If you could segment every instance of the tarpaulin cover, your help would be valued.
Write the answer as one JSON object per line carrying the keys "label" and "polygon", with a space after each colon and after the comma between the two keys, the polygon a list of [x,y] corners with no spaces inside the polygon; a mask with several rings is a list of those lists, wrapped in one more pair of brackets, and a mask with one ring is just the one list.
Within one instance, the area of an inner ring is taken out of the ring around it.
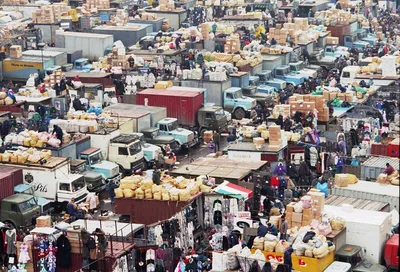
{"label": "tarpaulin cover", "polygon": [[215,193],[221,194],[234,197],[240,199],[248,199],[252,197],[253,193],[251,190],[245,188],[227,181],[224,181],[223,183],[217,186],[214,190]]}

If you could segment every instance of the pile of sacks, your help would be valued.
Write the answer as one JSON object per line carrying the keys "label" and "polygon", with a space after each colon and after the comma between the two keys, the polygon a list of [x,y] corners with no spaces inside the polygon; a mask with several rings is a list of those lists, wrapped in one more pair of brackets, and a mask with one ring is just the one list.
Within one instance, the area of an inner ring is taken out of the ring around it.
{"label": "pile of sacks", "polygon": [[126,177],[121,180],[119,188],[115,189],[116,198],[124,198],[149,199],[169,201],[169,200],[176,201],[189,201],[191,197],[201,192],[211,192],[211,187],[203,184],[203,179],[199,179],[194,180],[185,178],[180,176],[176,178],[162,174],[161,184],[159,185],[154,184],[152,179],[137,175],[134,175]]}
{"label": "pile of sacks", "polygon": [[14,100],[8,96],[6,92],[0,92],[0,105],[10,105],[14,104]]}
{"label": "pile of sacks", "polygon": [[4,153],[0,153],[0,161],[8,163],[8,162],[15,163],[37,163],[41,160],[48,160],[51,156],[51,151],[49,150],[43,150],[39,151],[34,148],[28,148],[30,149],[22,148],[16,151],[7,151]]}
{"label": "pile of sacks", "polygon": [[335,181],[335,186],[340,187],[348,187],[348,184],[355,184],[358,182],[358,178],[354,175],[352,174],[336,174],[335,176],[334,183]]}
{"label": "pile of sacks", "polygon": [[290,246],[288,242],[284,240],[279,240],[277,236],[270,234],[268,234],[264,237],[256,237],[254,240],[252,249],[256,249],[261,250],[268,252],[274,252],[281,253],[283,254],[289,247]]}
{"label": "pile of sacks", "polygon": [[237,270],[241,269],[243,271],[249,271],[252,266],[254,262],[257,262],[261,271],[266,262],[266,258],[264,254],[259,250],[255,250],[254,255],[248,247],[243,248],[239,245],[235,245],[235,246],[231,248],[226,252],[224,252],[224,257],[226,261],[222,262],[226,264],[226,270]]}
{"label": "pile of sacks", "polygon": [[97,131],[98,129],[98,124],[96,120],[87,120],[79,119],[67,120],[57,119],[54,119],[50,120],[50,127],[54,125],[58,125],[61,129],[67,133],[89,133],[87,132],[93,133]]}
{"label": "pile of sacks", "polygon": [[395,170],[391,175],[383,174],[385,173],[380,174],[377,178],[377,182],[381,184],[386,184],[399,185],[399,174],[397,170]]}
{"label": "pile of sacks", "polygon": [[97,115],[93,113],[89,113],[82,111],[69,111],[67,114],[68,119],[72,119],[89,120],[95,120],[97,119]]}
{"label": "pile of sacks", "polygon": [[62,144],[67,144],[71,142],[71,135],[64,133],[62,142],[58,139],[52,133],[44,132],[37,132],[32,130],[28,131],[29,130],[24,130],[18,134],[14,133],[8,134],[5,138],[5,145],[18,145],[28,147],[34,147],[43,148],[49,146],[54,148],[58,148]]}

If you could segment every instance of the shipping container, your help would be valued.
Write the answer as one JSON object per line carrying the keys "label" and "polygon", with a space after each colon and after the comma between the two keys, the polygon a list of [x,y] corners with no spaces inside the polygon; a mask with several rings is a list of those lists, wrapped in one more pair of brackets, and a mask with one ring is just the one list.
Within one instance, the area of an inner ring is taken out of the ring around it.
{"label": "shipping container", "polygon": [[379,143],[372,143],[371,146],[371,155],[378,156],[387,156],[388,152],[388,145]]}
{"label": "shipping container", "polygon": [[56,36],[61,38],[56,40],[56,47],[60,47],[68,49],[82,50],[83,55],[90,60],[95,61],[100,57],[104,56],[106,49],[113,46],[114,40],[113,35],[108,35],[92,33],[69,32],[65,32],[58,30]]}
{"label": "shipping container", "polygon": [[157,18],[154,20],[148,20],[132,19],[128,20],[128,23],[143,24],[151,24],[152,26],[152,30],[153,32],[157,32],[160,31],[164,20],[164,18]]}
{"label": "shipping container", "polygon": [[23,180],[22,169],[15,168],[11,167],[0,166],[0,188],[1,186],[0,195],[0,200],[1,200],[5,198],[14,194],[14,187],[17,185],[22,184]]}
{"label": "shipping container", "polygon": [[397,209],[395,210],[399,211],[399,187],[394,185],[382,185],[377,183],[360,180],[355,184],[349,184],[348,187],[336,187],[332,189],[332,195],[348,197],[352,197],[360,199],[376,201],[383,201],[389,203],[390,207],[390,210]]}
{"label": "shipping container", "polygon": [[395,158],[399,158],[400,154],[399,153],[400,148],[399,144],[399,138],[396,138],[396,139],[389,143],[388,145],[387,152],[387,156],[389,156]]}
{"label": "shipping container", "polygon": [[23,56],[40,57],[40,59],[43,54],[43,57],[54,58],[54,64],[57,65],[61,66],[67,64],[67,54],[64,52],[59,52],[44,50],[27,50],[22,53]]}
{"label": "shipping container", "polygon": [[150,126],[152,127],[156,126],[156,123],[161,120],[167,117],[167,109],[164,107],[160,107],[148,106],[128,104],[118,103],[119,104],[114,104],[105,108],[104,107],[104,111],[110,111],[112,115],[117,115],[120,117],[124,117],[128,118],[132,116],[132,114],[139,113],[139,112],[144,113],[149,113],[150,115]]}
{"label": "shipping container", "polygon": [[136,44],[141,38],[146,36],[149,33],[153,32],[153,26],[150,24],[138,24],[132,23],[134,24],[129,24],[122,26],[115,26],[103,25],[95,27],[92,30],[93,33],[102,34],[112,35],[115,41],[119,40],[123,43],[125,47],[128,47]]}
{"label": "shipping container", "polygon": [[365,257],[368,262],[380,263],[382,259],[384,246],[387,240],[387,235],[391,232],[392,224],[392,217],[391,213],[383,212],[379,212],[357,209],[347,209],[343,207],[339,207],[328,205],[324,205],[324,212],[330,217],[340,217],[344,219],[346,223],[346,243],[349,244],[361,246],[365,251]]}
{"label": "shipping container", "polygon": [[399,159],[397,158],[385,157],[369,157],[365,162],[361,164],[361,179],[364,180],[376,180],[379,175],[379,174],[383,173],[386,168],[386,163],[389,163],[392,167],[398,171],[399,171]]}
{"label": "shipping container", "polygon": [[119,116],[116,117],[119,118],[119,129],[122,135],[123,134],[130,134],[134,132],[139,132],[151,126],[151,117],[149,113],[141,112],[133,112],[129,115],[132,117],[127,118]]}
{"label": "shipping container", "polygon": [[163,107],[167,107],[167,113],[168,117],[177,118],[179,123],[179,124],[187,126],[197,126],[197,114],[199,109],[203,106],[204,98],[204,92],[181,91],[173,90],[175,91],[164,90],[148,89],[141,92],[137,93],[137,103],[140,105],[145,105]]}
{"label": "shipping container", "polygon": [[344,204],[351,205],[356,209],[368,210],[382,212],[390,212],[390,204],[386,202],[377,201],[371,200],[367,200],[354,197],[342,196],[334,195],[330,195],[325,201],[325,205],[337,206],[340,207]]}
{"label": "shipping container", "polygon": [[35,29],[40,29],[41,31],[42,37],[40,41],[42,43],[48,44],[52,44],[56,42],[56,31],[61,28],[59,23],[49,24],[41,24],[35,23],[34,25]]}
{"label": "shipping container", "polygon": [[[207,91],[204,95],[204,103],[213,103],[216,105],[223,106],[223,92],[228,89],[232,87],[232,81],[229,79],[226,81],[219,82],[215,81],[207,81],[201,80],[203,81],[193,80],[185,80],[181,81],[181,83],[182,87],[197,88],[202,89]],[[174,88],[176,87],[172,87],[170,88]]]}
{"label": "shipping container", "polygon": [[75,60],[80,59],[78,58],[83,58],[83,55],[82,50],[78,50],[61,48],[52,47],[49,47],[45,48],[45,51],[65,52],[67,55],[67,63],[73,64]]}
{"label": "shipping container", "polygon": [[29,78],[30,74],[37,73],[38,70],[45,70],[55,65],[55,59],[50,57],[32,56],[23,56],[18,59],[8,58],[3,61],[3,76],[5,80],[25,81]]}

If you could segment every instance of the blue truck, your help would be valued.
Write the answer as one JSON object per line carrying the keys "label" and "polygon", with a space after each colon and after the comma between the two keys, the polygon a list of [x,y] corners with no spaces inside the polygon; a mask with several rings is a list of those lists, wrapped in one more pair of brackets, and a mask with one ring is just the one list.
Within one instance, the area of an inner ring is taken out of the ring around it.
{"label": "blue truck", "polygon": [[280,79],[274,78],[273,78],[271,70],[264,70],[256,74],[260,79],[261,85],[257,86],[257,91],[269,94],[272,92],[276,92],[286,87],[286,81]]}
{"label": "blue truck", "polygon": [[290,66],[286,65],[282,65],[277,67],[276,67],[273,72],[274,77],[278,79],[280,79],[286,81],[286,83],[295,86],[297,86],[303,83],[307,78],[299,74],[296,74],[292,72]]}

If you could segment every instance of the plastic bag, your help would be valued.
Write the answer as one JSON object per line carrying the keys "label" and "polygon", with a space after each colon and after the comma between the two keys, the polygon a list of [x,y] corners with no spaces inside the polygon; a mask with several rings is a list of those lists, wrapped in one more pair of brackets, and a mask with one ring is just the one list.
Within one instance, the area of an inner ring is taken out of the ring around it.
{"label": "plastic bag", "polygon": [[309,196],[303,196],[301,199],[303,209],[308,209],[312,207],[312,198]]}
{"label": "plastic bag", "polygon": [[125,198],[130,198],[134,197],[134,191],[130,189],[123,189],[123,193]]}
{"label": "plastic bag", "polygon": [[342,230],[345,226],[345,220],[343,218],[339,217],[336,217],[330,222],[332,230],[338,231]]}
{"label": "plastic bag", "polygon": [[302,213],[303,209],[303,207],[302,202],[299,202],[295,204],[294,207],[294,211],[297,213]]}
{"label": "plastic bag", "polygon": [[324,243],[321,247],[317,248],[314,248],[313,250],[314,258],[320,259],[324,257],[329,254],[329,251],[327,243]]}
{"label": "plastic bag", "polygon": [[144,191],[140,188],[138,188],[135,192],[136,198],[139,199],[144,199]]}
{"label": "plastic bag", "polygon": [[148,190],[146,189],[151,189],[153,184],[153,183],[152,179],[144,179],[146,180],[142,181],[142,183],[140,187],[143,191]]}
{"label": "plastic bag", "polygon": [[257,249],[264,250],[264,246],[265,238],[263,237],[256,237],[253,242],[253,245],[252,249]]}
{"label": "plastic bag", "polygon": [[385,174],[381,173],[377,178],[377,183],[383,184],[387,184],[387,174]]}
{"label": "plastic bag", "polygon": [[155,192],[153,195],[153,199],[156,200],[161,200],[162,199],[161,194],[161,192]]}
{"label": "plastic bag", "polygon": [[264,251],[269,252],[274,252],[276,246],[278,242],[278,240],[273,240],[271,241],[265,241],[264,244]]}
{"label": "plastic bag", "polygon": [[253,255],[249,257],[249,258],[253,260],[257,260],[258,263],[260,267],[263,267],[266,261],[266,257],[265,256],[261,251],[262,250],[257,249]]}
{"label": "plastic bag", "polygon": [[335,186],[340,187],[348,187],[348,179],[347,174],[336,174],[335,177],[335,181],[334,179],[335,185]]}
{"label": "plastic bag", "polygon": [[144,192],[145,195],[145,199],[152,199],[153,197],[151,189],[146,189]]}
{"label": "plastic bag", "polygon": [[304,256],[306,249],[306,245],[304,244],[298,243],[300,244],[297,244],[293,246],[294,252],[296,256]]}
{"label": "plastic bag", "polygon": [[241,251],[241,246],[239,245],[235,245],[234,247],[230,248],[227,252],[227,269],[230,270],[235,270],[239,269],[240,265],[240,264],[237,257],[237,253]]}
{"label": "plastic bag", "polygon": [[186,190],[181,190],[179,194],[179,200],[182,201],[189,201],[191,197],[190,192],[189,190],[185,189]]}
{"label": "plastic bag", "polygon": [[122,189],[118,188],[116,188],[114,189],[115,197],[116,198],[123,198],[124,196]]}
{"label": "plastic bag", "polygon": [[352,174],[347,174],[348,180],[348,184],[356,184],[358,182],[358,178],[356,176]]}

